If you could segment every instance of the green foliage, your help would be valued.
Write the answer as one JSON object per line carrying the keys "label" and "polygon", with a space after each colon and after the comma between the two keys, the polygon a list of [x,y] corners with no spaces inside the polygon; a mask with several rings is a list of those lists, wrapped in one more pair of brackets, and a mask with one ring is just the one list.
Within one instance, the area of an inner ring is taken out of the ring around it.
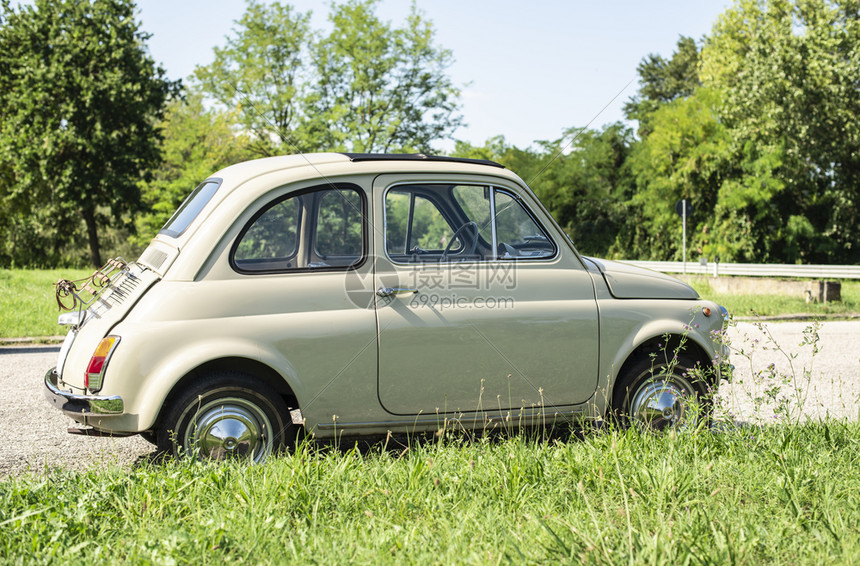
{"label": "green foliage", "polygon": [[[425,250],[444,250],[453,235],[453,231],[434,203],[423,197],[416,196],[411,216],[412,228],[411,250],[417,246]],[[386,222],[388,238],[388,250],[397,253],[405,253],[409,251],[405,247],[410,218],[410,192],[393,190],[386,194]]]}
{"label": "green foliage", "polygon": [[392,28],[373,13],[379,0],[351,0],[333,7],[329,17],[333,30],[315,46],[314,59],[318,78],[310,104],[316,122],[314,131],[322,135],[316,142],[320,147],[361,152],[430,152],[432,141],[448,138],[463,120],[457,113],[459,92],[446,73],[453,60],[451,52],[434,45],[435,30],[414,5],[404,28]]}
{"label": "green foliage", "polygon": [[581,439],[545,442],[523,434],[494,440],[449,438],[397,447],[339,450],[306,446],[259,467],[230,462],[215,465],[180,462],[135,465],[130,471],[114,467],[80,474],[55,470],[43,476],[17,478],[0,483],[0,560],[7,562],[101,562],[170,563],[199,562],[286,563],[461,564],[515,563],[658,564],[856,563],[860,557],[860,487],[856,470],[860,428],[857,422],[827,421],[804,424],[652,435],[630,431],[589,432]]}
{"label": "green foliage", "polygon": [[308,46],[313,44],[315,37],[309,25],[310,13],[301,13],[291,6],[276,2],[269,4],[249,0],[244,15],[237,21],[233,36],[228,36],[226,46],[214,48],[215,58],[209,65],[197,67],[194,74],[203,93],[218,103],[223,109],[237,109],[237,121],[253,138],[252,150],[258,157],[313,150],[315,142],[307,137],[305,98],[311,85]]}
{"label": "green foliage", "polygon": [[701,84],[698,73],[699,49],[694,40],[689,37],[681,36],[678,41],[676,50],[668,61],[658,54],[651,54],[641,61],[637,69],[640,79],[640,92],[624,105],[624,112],[627,119],[639,121],[639,132],[644,138],[652,131],[649,122],[649,116],[661,106],[677,99],[691,96]]}
{"label": "green foliage", "polygon": [[198,184],[218,170],[231,164],[249,159],[251,155],[250,140],[244,134],[235,132],[232,126],[235,113],[224,113],[204,107],[202,94],[192,90],[185,98],[174,98],[166,105],[164,119],[157,125],[161,136],[160,148],[162,157],[162,165],[152,173],[152,179],[139,183],[146,212],[139,214],[135,221],[137,235],[131,240],[139,247],[144,247],[165,223],[183,201]]}
{"label": "green foliage", "polygon": [[691,39],[682,37],[670,60],[652,54],[639,65],[641,92],[624,107],[628,117],[639,119],[641,140],[633,142],[628,165],[636,181],[635,195],[625,203],[627,224],[619,230],[611,252],[618,256],[643,259],[680,259],[680,225],[673,204],[682,197],[691,200],[694,212],[687,224],[692,253],[727,261],[803,263],[856,263],[860,261],[857,189],[860,172],[860,129],[855,118],[860,108],[860,19],[855,0],[739,0],[720,17],[700,54]]}
{"label": "green foliage", "polygon": [[625,228],[618,233],[613,249],[617,255],[645,259],[681,259],[681,222],[675,211],[675,203],[682,198],[692,202],[693,214],[687,219],[689,247],[699,254],[712,252],[717,245],[712,241],[722,236],[721,232],[714,232],[713,213],[725,172],[732,165],[727,158],[727,134],[715,112],[716,92],[700,89],[695,96],[677,99],[661,106],[650,115],[651,134],[634,145],[630,152],[629,165],[636,182],[636,192],[624,206],[628,212]]}
{"label": "green foliage", "polygon": [[548,155],[556,157],[534,181],[533,188],[571,238],[579,250],[587,255],[600,256],[611,255],[611,246],[625,222],[626,203],[633,195],[633,184],[627,162],[633,138],[632,130],[619,123],[609,125],[598,131],[570,129],[563,138],[545,146]]}
{"label": "green foliage", "polygon": [[[168,94],[176,86],[163,78],[165,72],[154,63],[143,44],[148,36],[139,30],[132,0],[36,0],[33,5],[14,10],[7,1],[0,8],[0,169],[4,182],[0,187],[3,209],[17,217],[8,225],[0,227],[13,232],[18,226],[30,226],[20,244],[41,244],[44,248],[5,248],[5,255],[20,264],[41,264],[58,260],[80,235],[82,219],[92,264],[101,265],[100,231],[111,221],[118,223],[140,208],[138,182],[158,159],[158,137],[153,125]],[[34,220],[48,225],[34,227]]]}
{"label": "green foliage", "polygon": [[633,187],[627,163],[628,156],[633,139],[632,130],[617,122],[599,130],[569,129],[561,139],[549,142],[541,142],[539,149],[522,149],[508,145],[502,136],[488,139],[483,146],[475,146],[458,140],[453,156],[493,160],[516,172],[530,186],[566,232],[570,235],[579,250],[589,255],[609,256],[611,246],[624,222],[625,204],[631,197]]}
{"label": "green foliage", "polygon": [[451,155],[457,157],[491,160],[505,166],[515,172],[531,186],[539,177],[548,164],[550,158],[542,151],[529,148],[523,149],[508,144],[504,137],[500,135],[486,140],[483,146],[475,146],[468,142],[460,140],[456,141],[454,150]]}
{"label": "green foliage", "polygon": [[[215,49],[213,62],[195,69],[196,92],[170,102],[163,120],[160,111],[173,86],[147,55],[130,0],[37,0],[34,6],[13,10],[6,1],[0,12],[0,254],[0,266],[81,264],[87,255],[78,242],[87,237],[90,262],[98,261],[103,245],[132,255],[146,243],[195,185],[218,168],[252,157],[303,151],[430,152],[434,141],[449,138],[460,124],[459,91],[447,74],[453,53],[437,45],[432,23],[415,8],[400,27],[377,17],[378,0],[350,0],[330,5],[328,28],[314,31],[309,16],[287,4],[251,0],[224,46]],[[639,63],[640,90],[625,106],[626,117],[639,121],[638,135],[620,123],[593,130],[570,128],[562,138],[519,149],[498,135],[479,146],[458,140],[453,155],[494,160],[517,172],[535,191],[583,253],[635,259],[680,259],[681,224],[673,205],[683,197],[694,205],[688,228],[689,254],[727,261],[822,263],[860,263],[860,192],[860,8],[856,0],[737,0],[717,21],[710,36],[699,42],[681,35],[671,57],[651,54]],[[435,245],[447,236],[441,224],[430,229],[422,245]],[[152,171],[161,154],[165,166]]]}
{"label": "green foliage", "polygon": [[855,263],[860,260],[860,223],[857,185],[860,180],[860,126],[856,121],[860,105],[860,16],[856,0],[740,0],[719,18],[702,52],[702,83],[721,92],[720,119],[730,133],[732,158],[739,167],[731,173],[720,194],[724,209],[717,216],[739,215],[752,221],[754,233],[749,243],[759,261]]}
{"label": "green foliage", "polygon": [[414,8],[403,28],[397,28],[375,16],[376,0],[355,0],[332,5],[329,17],[333,29],[325,35],[310,28],[309,15],[277,2],[267,5],[251,0],[225,48],[215,48],[215,61],[194,71],[203,92],[225,108],[239,108],[239,124],[253,136],[252,150],[258,155],[314,151],[392,152],[397,151],[429,151],[435,140],[447,138],[461,123],[458,107],[459,90],[446,73],[452,61],[451,52],[434,45],[435,33],[430,22]]}
{"label": "green foliage", "polygon": [[321,198],[319,204],[316,232],[314,238],[316,252],[322,256],[355,255],[360,255],[363,245],[362,240],[362,204],[360,195],[356,191],[349,189],[326,191]]}
{"label": "green foliage", "polygon": [[242,237],[237,248],[234,256],[236,260],[245,260],[263,258],[288,258],[297,252],[299,211],[302,201],[301,197],[293,197],[280,202],[270,207],[259,217]]}

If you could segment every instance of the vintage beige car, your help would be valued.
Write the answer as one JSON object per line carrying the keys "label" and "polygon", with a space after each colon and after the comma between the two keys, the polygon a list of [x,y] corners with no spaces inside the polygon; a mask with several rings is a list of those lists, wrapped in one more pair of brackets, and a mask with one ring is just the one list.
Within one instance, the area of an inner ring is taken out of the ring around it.
{"label": "vintage beige car", "polygon": [[656,428],[689,422],[695,406],[705,406],[719,379],[726,311],[674,278],[621,263],[582,257],[522,179],[494,162],[430,156],[329,153],[268,158],[232,165],[199,184],[136,262],[113,261],[82,289],[69,281],[59,287],[77,306],[58,321],[70,327],[56,366],[45,376],[46,398],[91,434],[140,434],[167,451],[217,459],[239,454],[257,462],[293,442],[300,430],[319,438],[436,431],[446,423],[465,428],[574,422],[614,417]]}

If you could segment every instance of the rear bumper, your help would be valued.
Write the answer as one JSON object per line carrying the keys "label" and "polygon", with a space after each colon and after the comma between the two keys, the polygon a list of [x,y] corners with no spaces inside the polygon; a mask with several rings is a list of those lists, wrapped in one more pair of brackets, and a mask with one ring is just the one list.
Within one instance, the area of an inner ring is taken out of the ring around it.
{"label": "rear bumper", "polygon": [[45,374],[45,386],[44,395],[51,404],[73,419],[78,420],[83,416],[106,415],[121,415],[124,411],[124,402],[120,396],[77,395],[67,391],[60,390],[58,386],[58,375],[55,367]]}

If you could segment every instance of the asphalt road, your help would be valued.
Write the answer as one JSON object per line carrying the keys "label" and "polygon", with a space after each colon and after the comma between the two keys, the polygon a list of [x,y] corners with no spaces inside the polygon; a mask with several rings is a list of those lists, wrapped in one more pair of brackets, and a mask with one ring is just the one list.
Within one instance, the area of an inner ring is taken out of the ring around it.
{"label": "asphalt road", "polygon": [[773,421],[778,402],[765,402],[757,406],[756,400],[768,400],[768,389],[788,409],[793,419],[800,415],[814,419],[828,417],[858,419],[860,408],[860,321],[834,321],[823,323],[817,331],[818,341],[814,339],[816,333],[812,322],[787,322],[760,324],[740,323],[729,332],[732,348],[731,363],[735,366],[734,379],[730,385],[721,387],[719,396],[734,419],[744,423],[760,423]]}
{"label": "asphalt road", "polygon": [[[857,419],[860,406],[860,322],[826,322],[819,331],[818,353],[813,356],[811,346],[800,346],[809,323],[769,323],[760,328],[744,322],[730,332],[733,349],[732,362],[737,368],[734,382],[721,388],[720,397],[724,408],[736,422],[754,424],[774,421],[774,402],[757,405],[756,399],[767,399],[767,389],[778,399],[786,399],[785,405],[797,415],[814,418],[825,417]],[[122,438],[101,438],[74,436],[65,431],[75,424],[48,404],[42,393],[44,373],[56,364],[59,346],[22,346],[18,347],[0,347],[0,455],[0,479],[26,473],[41,474],[56,468],[84,470],[115,462],[124,465],[155,457],[154,447],[138,436]]]}

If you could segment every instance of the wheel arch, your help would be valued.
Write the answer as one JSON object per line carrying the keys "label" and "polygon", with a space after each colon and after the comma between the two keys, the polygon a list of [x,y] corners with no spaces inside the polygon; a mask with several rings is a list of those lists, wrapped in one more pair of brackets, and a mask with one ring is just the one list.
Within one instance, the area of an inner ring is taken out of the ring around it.
{"label": "wheel arch", "polygon": [[299,408],[302,394],[294,385],[301,385],[292,365],[282,357],[266,356],[260,345],[220,341],[216,344],[199,344],[177,351],[146,372],[150,377],[145,379],[145,386],[136,393],[143,403],[137,410],[140,417],[138,430],[149,430],[155,428],[170,403],[195,380],[209,373],[220,371],[238,371],[255,377],[279,393],[289,408]]}
{"label": "wheel arch", "polygon": [[[662,353],[668,363],[677,351],[690,357],[704,368],[713,367],[712,357],[702,345],[690,333],[673,331],[668,331],[661,334],[641,339],[637,344],[628,354],[613,377],[608,394],[608,399],[613,399],[615,387],[619,380],[625,376],[629,370],[643,359],[647,358],[654,354],[658,356]],[[715,380],[714,374],[709,373],[710,379]],[[710,386],[715,386],[715,382],[710,382]]]}
{"label": "wheel arch", "polygon": [[229,356],[208,361],[190,370],[175,383],[164,399],[152,425],[154,428],[158,425],[166,410],[188,387],[202,376],[218,372],[231,371],[246,374],[261,381],[270,387],[280,395],[286,405],[291,409],[298,409],[298,401],[296,396],[285,379],[271,367],[259,361],[238,356]]}

